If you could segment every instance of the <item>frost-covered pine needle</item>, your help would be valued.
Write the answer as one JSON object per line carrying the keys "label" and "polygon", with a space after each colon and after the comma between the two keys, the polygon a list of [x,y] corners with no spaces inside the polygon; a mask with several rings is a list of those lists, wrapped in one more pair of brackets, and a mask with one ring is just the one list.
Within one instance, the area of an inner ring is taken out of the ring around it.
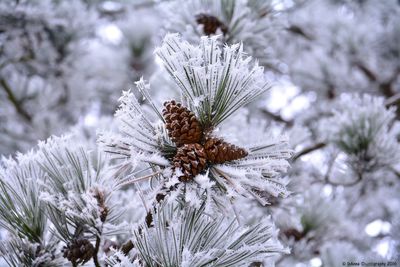
{"label": "frost-covered pine needle", "polygon": [[139,258],[146,263],[146,266],[174,266],[189,267],[212,266],[226,267],[243,266],[249,263],[269,257],[288,252],[276,239],[276,231],[272,224],[262,222],[256,225],[243,228],[238,225],[235,219],[233,220],[218,216],[214,217],[206,214],[203,206],[198,209],[188,207],[181,210],[175,208],[171,205],[164,205],[154,216],[155,220],[154,227],[143,226],[140,230],[135,232],[135,247],[137,248]]}
{"label": "frost-covered pine needle", "polygon": [[177,84],[189,109],[195,113],[204,127],[214,127],[226,119],[241,107],[253,101],[270,87],[269,83],[264,79],[263,67],[258,66],[256,62],[251,66],[251,57],[247,57],[243,51],[243,44],[226,45],[221,49],[218,43],[218,37],[202,37],[199,46],[192,45],[187,42],[182,40],[178,34],[168,34],[164,39],[162,46],[156,50],[157,55],[162,59],[166,69]]}

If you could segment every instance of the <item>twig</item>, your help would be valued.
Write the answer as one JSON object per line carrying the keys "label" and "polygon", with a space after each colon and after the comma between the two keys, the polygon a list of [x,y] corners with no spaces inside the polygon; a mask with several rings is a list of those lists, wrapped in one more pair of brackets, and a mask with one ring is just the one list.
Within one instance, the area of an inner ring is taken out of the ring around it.
{"label": "twig", "polygon": [[321,142],[320,142],[304,149],[298,153],[293,157],[293,161],[294,161],[303,156],[307,154],[317,150],[325,147],[328,144]]}
{"label": "twig", "polygon": [[20,101],[16,98],[12,91],[12,90],[8,84],[4,79],[0,79],[0,84],[7,94],[8,98],[11,102],[15,108],[18,113],[24,118],[28,121],[31,121],[32,119],[28,112],[25,110],[23,108]]}
{"label": "twig", "polygon": [[96,267],[100,267],[101,265],[99,264],[98,255],[101,240],[99,236],[97,236],[96,241],[95,248],[93,256],[93,260],[94,264]]}
{"label": "twig", "polygon": [[354,65],[361,70],[370,81],[376,82],[378,80],[376,74],[371,71],[366,65],[359,61],[355,61],[357,62],[354,62]]}
{"label": "twig", "polygon": [[330,161],[327,171],[324,178],[325,182],[328,182],[328,184],[330,180],[329,176],[330,177],[333,167],[335,163],[335,161],[337,158],[338,154],[336,153],[332,158]]}
{"label": "twig", "polygon": [[304,31],[304,29],[299,26],[295,25],[292,25],[285,29],[288,31],[294,34],[301,36],[306,39],[310,41],[314,40],[315,38],[309,34]]}
{"label": "twig", "polygon": [[293,121],[284,119],[281,115],[274,113],[271,112],[265,109],[263,109],[262,112],[269,117],[276,121],[284,123],[288,126],[292,126],[293,125]]}
{"label": "twig", "polygon": [[385,104],[386,107],[395,106],[399,105],[400,103],[400,93],[398,93],[394,95],[393,96],[386,99]]}
{"label": "twig", "polygon": [[349,183],[346,183],[334,182],[328,178],[330,177],[328,176],[326,177],[325,182],[328,184],[335,186],[339,186],[350,187],[355,185],[359,183],[362,179],[362,175],[360,172],[357,176],[357,179]]}

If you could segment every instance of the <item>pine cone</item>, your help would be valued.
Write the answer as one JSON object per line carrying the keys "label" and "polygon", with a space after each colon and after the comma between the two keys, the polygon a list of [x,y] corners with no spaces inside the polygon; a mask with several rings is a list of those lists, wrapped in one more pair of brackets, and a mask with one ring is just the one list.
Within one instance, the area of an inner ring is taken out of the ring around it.
{"label": "pine cone", "polygon": [[200,14],[196,15],[196,22],[203,25],[203,30],[206,35],[210,35],[215,34],[218,28],[222,31],[223,34],[226,34],[228,30],[227,28],[217,17],[205,14]]}
{"label": "pine cone", "polygon": [[195,143],[197,144],[186,144],[181,147],[179,147],[177,153],[173,159],[173,163],[174,169],[178,168],[182,171],[183,175],[179,177],[181,181],[189,181],[198,174],[205,169],[207,160],[205,151],[202,145]]}
{"label": "pine cone", "polygon": [[94,253],[94,247],[90,242],[90,241],[84,238],[77,238],[68,243],[63,249],[63,254],[64,258],[66,258],[75,265],[78,264],[83,264],[89,261],[92,257]]}
{"label": "pine cone", "polygon": [[105,222],[109,212],[109,208],[105,205],[105,194],[97,188],[93,190],[93,195],[97,201],[100,213],[100,218],[101,222]]}
{"label": "pine cone", "polygon": [[163,111],[163,115],[166,122],[166,127],[168,131],[168,134],[173,142],[180,146],[184,144],[197,143],[199,142],[202,136],[202,130],[200,124],[195,116],[193,112],[184,107],[179,103],[177,103],[173,100],[164,103],[165,108]]}
{"label": "pine cone", "polygon": [[286,230],[282,233],[288,238],[289,238],[293,237],[295,241],[298,241],[302,239],[305,235],[305,233],[301,232],[300,233],[297,229],[291,228]]}
{"label": "pine cone", "polygon": [[247,151],[244,149],[228,143],[221,139],[217,138],[208,138],[204,146],[207,155],[207,159],[212,163],[216,163],[217,164],[239,159],[244,157],[248,155]]}

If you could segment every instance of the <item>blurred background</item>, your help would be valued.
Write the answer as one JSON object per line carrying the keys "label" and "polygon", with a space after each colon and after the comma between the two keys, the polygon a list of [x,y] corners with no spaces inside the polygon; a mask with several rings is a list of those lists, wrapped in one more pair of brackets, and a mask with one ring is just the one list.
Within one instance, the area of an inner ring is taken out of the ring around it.
{"label": "blurred background", "polygon": [[[178,92],[153,53],[167,32],[178,33],[189,42],[196,43],[204,35],[219,35],[222,43],[230,44],[243,42],[245,52],[263,66],[272,86],[263,97],[240,112],[230,122],[230,127],[241,134],[230,137],[240,140],[251,138],[267,129],[288,135],[295,154],[289,174],[292,196],[282,200],[271,199],[269,207],[262,207],[253,202],[243,203],[238,209],[247,223],[270,214],[280,230],[280,240],[292,250],[291,254],[278,259],[276,266],[342,266],[342,262],[386,262],[391,259],[399,265],[400,235],[400,152],[399,139],[400,93],[400,1],[390,0],[193,0],[148,1],[144,0],[107,1],[95,0],[3,0],[0,4],[0,155],[8,157],[34,149],[37,142],[53,135],[63,135],[71,132],[95,146],[97,131],[113,129],[113,115],[122,91],[130,89],[136,94],[134,82],[142,77],[151,83],[150,95],[159,106],[166,100],[179,97]],[[248,125],[251,131],[243,131],[243,125]]]}

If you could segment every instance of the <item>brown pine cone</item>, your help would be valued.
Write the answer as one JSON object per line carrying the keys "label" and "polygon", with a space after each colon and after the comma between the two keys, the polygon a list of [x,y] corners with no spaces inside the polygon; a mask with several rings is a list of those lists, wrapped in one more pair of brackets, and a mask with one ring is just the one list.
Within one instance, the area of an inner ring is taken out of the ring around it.
{"label": "brown pine cone", "polygon": [[97,188],[95,188],[92,193],[93,193],[93,195],[97,201],[100,213],[100,218],[101,222],[105,222],[109,212],[109,208],[105,205],[105,194]]}
{"label": "brown pine cone", "polygon": [[177,103],[173,100],[164,103],[165,108],[163,111],[163,116],[166,123],[165,123],[168,134],[171,139],[176,145],[180,146],[184,144],[197,143],[199,142],[202,136],[202,130],[199,122],[195,116],[194,113],[179,103]]}
{"label": "brown pine cone", "polygon": [[195,143],[197,144],[186,144],[178,148],[177,153],[173,159],[173,167],[174,169],[178,168],[182,171],[183,175],[178,178],[182,181],[189,181],[198,174],[205,169],[207,160],[205,151],[202,145]]}
{"label": "brown pine cone", "polygon": [[210,35],[215,34],[218,28],[220,29],[223,34],[226,34],[228,30],[226,26],[216,17],[211,15],[203,14],[200,14],[196,15],[196,22],[199,24],[203,25],[203,30],[206,35]]}
{"label": "brown pine cone", "polygon": [[68,243],[63,249],[63,254],[64,258],[66,258],[75,265],[78,264],[83,264],[89,261],[92,257],[94,253],[94,247],[90,242],[88,239],[82,238],[77,238]]}
{"label": "brown pine cone", "polygon": [[244,157],[248,155],[246,150],[235,145],[227,143],[223,139],[215,138],[208,138],[204,146],[207,155],[207,159],[212,163],[220,164],[225,162],[239,159]]}
{"label": "brown pine cone", "polygon": [[299,241],[300,240],[305,236],[305,233],[301,232],[296,229],[292,228],[288,229],[284,231],[283,232],[284,235],[288,238],[289,238],[293,237],[295,241]]}

